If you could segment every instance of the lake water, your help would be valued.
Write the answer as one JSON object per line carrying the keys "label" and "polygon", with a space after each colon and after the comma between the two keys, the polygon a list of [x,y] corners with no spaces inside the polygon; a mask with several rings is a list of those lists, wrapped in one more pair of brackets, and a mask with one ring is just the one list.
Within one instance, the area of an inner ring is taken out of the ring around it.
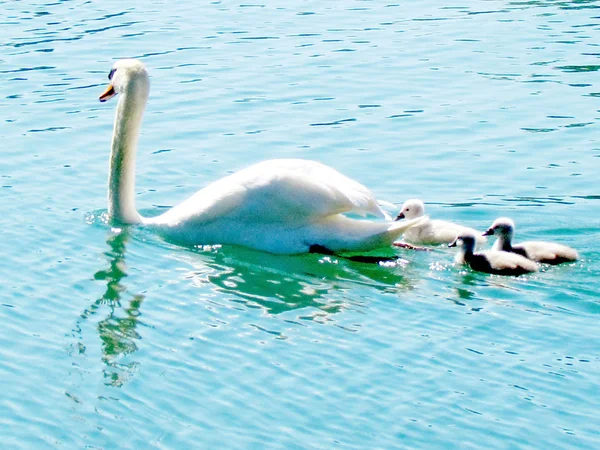
{"label": "lake water", "polygon": [[[600,114],[600,2],[594,1],[351,1],[146,2],[88,1],[39,2],[0,0],[0,109],[1,165],[0,433],[3,449],[184,449],[389,449],[393,448],[600,449],[600,249],[600,144],[597,137]],[[137,205],[150,215],[172,205],[219,177],[269,157],[300,157],[318,160],[369,186],[378,197],[399,205],[409,197],[423,198],[432,217],[456,221],[483,230],[499,215],[515,219],[518,239],[546,239],[578,248],[582,260],[518,278],[491,276],[452,266],[452,249],[440,248],[428,253],[395,250],[405,261],[391,268],[314,255],[288,257],[231,247],[196,250],[172,246],[141,230],[113,230],[96,217],[106,210],[107,165],[115,101],[98,103],[113,61],[122,57],[141,57],[150,71],[152,87],[138,152]]]}

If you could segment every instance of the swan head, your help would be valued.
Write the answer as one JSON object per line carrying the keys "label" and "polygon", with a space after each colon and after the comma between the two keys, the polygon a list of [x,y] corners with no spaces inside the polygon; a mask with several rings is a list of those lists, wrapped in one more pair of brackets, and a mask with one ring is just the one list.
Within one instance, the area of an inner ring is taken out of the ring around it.
{"label": "swan head", "polygon": [[456,239],[452,243],[448,244],[448,247],[459,247],[466,253],[471,253],[474,251],[476,244],[476,238],[474,234],[465,232],[458,235]]}
{"label": "swan head", "polygon": [[487,231],[482,234],[486,236],[496,235],[502,238],[511,239],[513,234],[515,226],[513,221],[508,218],[502,217],[495,220],[492,225]]}
{"label": "swan head", "polygon": [[109,85],[99,97],[100,102],[104,102],[110,99],[120,93],[125,93],[132,92],[138,96],[147,97],[149,90],[149,76],[144,64],[140,61],[135,59],[121,59],[114,64],[108,75],[109,81]]}
{"label": "swan head", "polygon": [[410,199],[405,201],[402,207],[400,212],[397,216],[395,220],[399,220],[404,218],[408,219],[412,219],[423,216],[425,207],[423,202],[418,199]]}

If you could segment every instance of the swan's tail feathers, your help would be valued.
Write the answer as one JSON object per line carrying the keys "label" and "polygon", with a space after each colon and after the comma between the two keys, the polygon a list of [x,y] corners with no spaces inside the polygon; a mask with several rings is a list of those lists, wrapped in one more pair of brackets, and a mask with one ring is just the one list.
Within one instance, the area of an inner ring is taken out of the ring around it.
{"label": "swan's tail feathers", "polygon": [[348,253],[367,252],[386,247],[392,246],[393,242],[399,239],[402,234],[411,227],[420,225],[428,221],[428,216],[422,216],[414,219],[392,222],[357,220],[339,214],[325,218],[319,222],[312,224],[304,231],[308,237],[310,246],[317,244],[330,250],[335,253]]}
{"label": "swan's tail feathers", "polygon": [[405,232],[410,228],[414,226],[422,225],[429,221],[429,215],[425,215],[413,219],[407,220],[396,221],[392,222],[389,228],[387,229],[386,234],[392,237],[392,241],[397,239]]}
{"label": "swan's tail feathers", "polygon": [[391,222],[388,227],[365,238],[359,243],[355,243],[356,248],[347,250],[361,251],[390,246],[394,243],[393,242],[399,239],[403,233],[413,226],[417,226],[425,223],[429,220],[429,216],[422,216],[414,219]]}
{"label": "swan's tail feathers", "polygon": [[[378,205],[381,209],[383,213],[383,218],[386,220],[391,220],[396,216],[397,206],[390,202],[383,200],[377,200]],[[392,216],[393,213],[393,218]]]}

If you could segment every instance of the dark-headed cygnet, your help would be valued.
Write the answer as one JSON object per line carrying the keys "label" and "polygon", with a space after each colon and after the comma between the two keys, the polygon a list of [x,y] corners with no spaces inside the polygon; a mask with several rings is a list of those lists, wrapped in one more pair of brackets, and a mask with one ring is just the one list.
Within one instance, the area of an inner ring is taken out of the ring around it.
{"label": "dark-headed cygnet", "polygon": [[[475,230],[461,225],[446,221],[440,220],[430,220],[425,223],[413,226],[403,233],[403,240],[410,243],[420,245],[429,245],[448,244],[454,241],[460,233],[473,233],[477,240],[477,244],[480,245],[486,242],[486,238]],[[411,219],[423,216],[425,209],[424,203],[418,199],[410,199],[405,202],[395,220],[399,220],[404,218]]]}
{"label": "dark-headed cygnet", "polygon": [[537,271],[538,267],[536,263],[518,254],[502,251],[492,250],[474,253],[476,242],[476,238],[474,234],[470,233],[462,233],[448,246],[453,247],[459,246],[461,251],[456,256],[455,261],[459,264],[468,264],[473,270],[488,273],[502,275],[520,275]]}
{"label": "dark-headed cygnet", "polygon": [[501,250],[518,254],[536,262],[554,264],[576,261],[578,257],[577,251],[565,245],[550,242],[538,241],[528,241],[513,245],[511,241],[514,233],[515,226],[513,221],[508,218],[498,218],[484,234],[485,236],[496,235],[498,238],[493,247],[494,250]]}

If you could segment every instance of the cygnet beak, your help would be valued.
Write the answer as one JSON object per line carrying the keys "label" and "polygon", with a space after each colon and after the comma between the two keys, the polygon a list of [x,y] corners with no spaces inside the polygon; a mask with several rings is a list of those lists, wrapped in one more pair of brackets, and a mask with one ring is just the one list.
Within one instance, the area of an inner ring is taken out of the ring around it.
{"label": "cygnet beak", "polygon": [[457,245],[458,239],[459,238],[455,239],[452,243],[448,244],[448,247],[456,247]]}
{"label": "cygnet beak", "polygon": [[116,91],[115,91],[113,86],[111,82],[103,93],[99,96],[99,98],[100,102],[104,102],[110,99],[116,95]]}
{"label": "cygnet beak", "polygon": [[481,235],[483,236],[490,236],[494,234],[494,230],[491,228],[490,228]]}
{"label": "cygnet beak", "polygon": [[394,220],[394,221],[398,221],[398,220],[406,218],[405,217],[405,216],[403,212],[400,212],[396,217]]}

